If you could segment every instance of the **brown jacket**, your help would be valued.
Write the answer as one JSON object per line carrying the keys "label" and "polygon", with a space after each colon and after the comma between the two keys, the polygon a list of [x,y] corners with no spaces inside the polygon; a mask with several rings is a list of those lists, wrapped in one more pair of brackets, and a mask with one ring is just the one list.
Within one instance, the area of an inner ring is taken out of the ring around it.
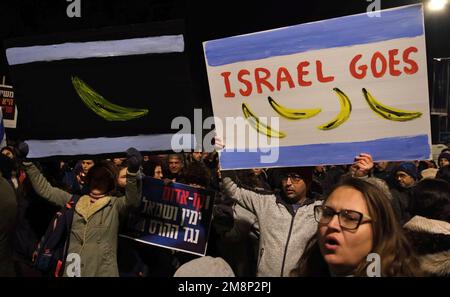
{"label": "brown jacket", "polygon": [[[113,276],[119,276],[117,262],[117,243],[119,224],[119,216],[127,212],[128,209],[138,207],[140,203],[141,193],[141,183],[137,181],[136,174],[127,173],[126,195],[119,197],[109,196],[98,199],[95,203],[90,203],[90,197],[86,195],[80,198],[75,208],[70,238],[70,242],[68,254],[75,253],[80,256],[81,264],[81,276],[85,277],[102,276],[100,277]],[[70,199],[72,195],[58,188],[52,187],[32,163],[23,163],[26,167],[26,172],[35,190],[40,196],[57,205],[64,206]],[[70,266],[69,262],[63,275],[67,276],[67,271]]]}

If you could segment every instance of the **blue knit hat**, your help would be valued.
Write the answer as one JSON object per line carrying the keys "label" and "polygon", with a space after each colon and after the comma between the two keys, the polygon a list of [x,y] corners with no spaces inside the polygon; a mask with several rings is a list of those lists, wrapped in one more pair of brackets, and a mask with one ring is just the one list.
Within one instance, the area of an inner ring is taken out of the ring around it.
{"label": "blue knit hat", "polygon": [[395,171],[395,173],[399,172],[400,171],[404,172],[414,178],[414,180],[417,180],[418,178],[418,172],[417,168],[415,164],[410,162],[404,162],[400,164]]}

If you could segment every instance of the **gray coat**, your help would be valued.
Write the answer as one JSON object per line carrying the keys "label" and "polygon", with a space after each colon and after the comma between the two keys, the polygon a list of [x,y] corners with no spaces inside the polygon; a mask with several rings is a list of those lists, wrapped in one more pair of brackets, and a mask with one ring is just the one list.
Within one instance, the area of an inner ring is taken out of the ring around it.
{"label": "gray coat", "polygon": [[222,186],[225,193],[243,207],[255,214],[259,222],[260,233],[259,254],[257,268],[257,276],[270,276],[274,277],[283,276],[289,276],[291,271],[296,267],[308,241],[317,232],[317,223],[314,218],[314,213],[313,209],[315,205],[319,205],[323,202],[309,200],[294,213],[291,207],[284,202],[281,198],[274,194],[268,195],[258,194],[252,191],[240,188],[228,177],[224,177]]}
{"label": "gray coat", "polygon": [[[100,276],[119,276],[117,262],[117,243],[119,224],[119,215],[124,213],[131,207],[138,207],[140,203],[141,191],[141,187],[137,180],[136,175],[128,172],[127,173],[126,195],[121,197],[107,196],[99,199],[94,203],[90,203],[90,197],[86,195],[81,197],[76,205],[72,225],[68,254],[72,253],[76,253],[80,256],[81,262],[81,277]],[[24,163],[26,166],[26,172],[37,194],[57,205],[64,206],[70,199],[72,195],[58,188],[52,187],[32,163]],[[67,276],[67,269],[63,275]],[[69,269],[69,265],[65,268]]]}

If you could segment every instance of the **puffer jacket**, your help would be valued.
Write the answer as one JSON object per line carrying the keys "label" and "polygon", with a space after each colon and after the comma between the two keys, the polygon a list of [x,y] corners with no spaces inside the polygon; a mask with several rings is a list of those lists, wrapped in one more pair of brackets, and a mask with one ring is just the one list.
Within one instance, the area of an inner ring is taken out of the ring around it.
{"label": "puffer jacket", "polygon": [[228,177],[223,178],[222,186],[224,193],[234,200],[240,205],[253,213],[258,218],[260,233],[259,251],[257,269],[257,276],[264,277],[270,277],[289,276],[292,270],[296,267],[308,241],[317,232],[317,223],[314,218],[314,206],[322,204],[322,201],[315,201],[311,199],[307,199],[299,209],[295,213],[290,205],[283,201],[279,196],[274,194],[266,195],[256,193],[252,191],[240,188]]}
{"label": "puffer jacket", "polygon": [[[119,276],[117,261],[117,244],[119,228],[119,216],[123,215],[128,209],[138,207],[140,203],[141,191],[141,183],[137,179],[136,175],[127,171],[126,195],[121,197],[107,196],[99,199],[94,203],[90,203],[90,197],[86,195],[81,197],[75,207],[69,245],[68,254],[75,253],[80,256],[81,264],[81,277],[92,277],[96,276],[107,277],[112,277]],[[37,194],[55,204],[62,207],[71,199],[72,195],[58,188],[52,187],[42,175],[34,164],[26,162],[25,164],[26,172]],[[63,275],[67,277],[67,271],[71,265],[66,265],[66,270]]]}
{"label": "puffer jacket", "polygon": [[419,257],[420,265],[421,269],[429,276],[448,277],[450,276],[450,223],[443,221],[430,219],[419,216],[415,216],[403,226],[405,227],[406,233]]}

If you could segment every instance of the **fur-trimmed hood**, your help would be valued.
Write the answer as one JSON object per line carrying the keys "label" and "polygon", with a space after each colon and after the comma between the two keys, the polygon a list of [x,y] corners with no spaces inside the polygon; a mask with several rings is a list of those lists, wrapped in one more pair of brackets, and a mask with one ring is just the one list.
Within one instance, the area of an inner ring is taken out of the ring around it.
{"label": "fur-trimmed hood", "polygon": [[407,235],[411,242],[419,257],[421,267],[425,272],[435,276],[450,276],[450,223],[443,221],[429,219],[419,216],[415,216],[404,225]]}

